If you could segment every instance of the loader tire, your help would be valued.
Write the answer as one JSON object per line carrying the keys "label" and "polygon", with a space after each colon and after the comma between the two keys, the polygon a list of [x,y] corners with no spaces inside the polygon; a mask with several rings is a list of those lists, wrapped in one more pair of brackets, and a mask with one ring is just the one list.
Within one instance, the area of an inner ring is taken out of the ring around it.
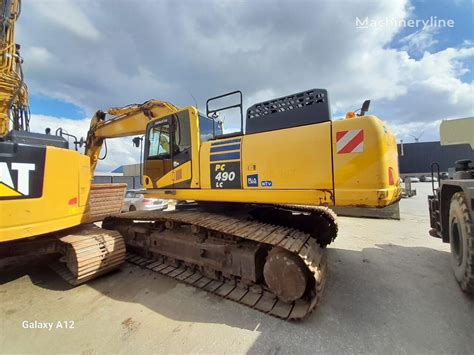
{"label": "loader tire", "polygon": [[470,293],[474,293],[474,241],[473,220],[467,204],[464,192],[458,192],[453,195],[450,203],[449,218],[449,231],[451,254],[451,262],[455,277],[463,291]]}

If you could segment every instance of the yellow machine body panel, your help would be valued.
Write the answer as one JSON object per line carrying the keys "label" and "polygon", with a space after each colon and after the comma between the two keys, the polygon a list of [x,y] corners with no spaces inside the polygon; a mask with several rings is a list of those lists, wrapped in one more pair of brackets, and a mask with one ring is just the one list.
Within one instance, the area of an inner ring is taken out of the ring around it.
{"label": "yellow machine body panel", "polygon": [[336,205],[341,206],[376,207],[384,207],[399,199],[401,191],[398,169],[398,161],[397,146],[395,137],[381,121],[374,116],[365,116],[357,118],[341,120],[333,122],[334,181],[335,197]]}
{"label": "yellow machine body panel", "polygon": [[[298,127],[243,136],[242,151],[243,165],[242,169],[243,181],[245,182],[253,176],[258,175],[261,187],[261,181],[271,181],[271,187],[267,183],[268,188],[279,189],[313,189],[326,191],[332,189],[332,172],[330,132],[331,128],[330,121],[316,125]],[[255,189],[259,187],[249,185],[244,183],[244,189]]]}
{"label": "yellow machine body panel", "polygon": [[[400,194],[396,139],[378,118],[370,116],[314,124],[201,142],[199,131],[200,120],[192,109],[186,108],[179,112],[175,118],[163,117],[149,124],[148,132],[157,125],[161,127],[161,134],[172,137],[173,127],[180,130],[179,135],[183,135],[183,127],[189,126],[190,137],[194,137],[190,146],[171,145],[177,152],[171,155],[171,148],[155,147],[155,151],[164,151],[163,159],[159,155],[145,156],[144,175],[144,185],[149,195],[154,197],[187,200],[245,203],[322,205],[384,207],[398,201]],[[166,174],[158,174],[149,167],[168,160]],[[159,142],[159,138],[150,136],[149,140]],[[182,155],[186,152],[184,164]]]}
{"label": "yellow machine body panel", "polygon": [[4,190],[0,191],[0,242],[30,237],[79,225],[83,219],[91,186],[90,163],[89,157],[72,150],[64,149],[51,146],[19,146],[17,154],[13,154],[10,161],[2,161],[2,180],[1,184],[6,190],[16,192],[15,196],[8,195]]}

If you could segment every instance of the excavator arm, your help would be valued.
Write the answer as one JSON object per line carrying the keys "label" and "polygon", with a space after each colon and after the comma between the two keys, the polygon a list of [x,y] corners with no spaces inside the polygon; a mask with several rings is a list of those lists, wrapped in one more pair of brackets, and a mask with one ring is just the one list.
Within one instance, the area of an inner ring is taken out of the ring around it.
{"label": "excavator arm", "polygon": [[[179,108],[170,103],[157,100],[150,100],[142,104],[136,104],[127,106],[120,108],[110,108],[106,112],[101,111],[97,111],[91,120],[91,122],[86,141],[85,154],[90,157],[90,161],[91,175],[93,175],[96,167],[99,156],[104,140],[108,138],[116,138],[144,134],[147,124],[151,121],[159,118],[179,111]],[[106,113],[111,117],[107,119]]]}
{"label": "excavator arm", "polygon": [[[22,59],[19,53],[20,46],[15,43],[15,25],[21,11],[21,0],[0,0],[0,101],[0,137],[5,136],[11,129],[29,131],[29,118],[30,114],[28,104],[28,94],[27,87],[23,80],[23,74],[21,66]],[[10,128],[10,120],[14,125]]]}

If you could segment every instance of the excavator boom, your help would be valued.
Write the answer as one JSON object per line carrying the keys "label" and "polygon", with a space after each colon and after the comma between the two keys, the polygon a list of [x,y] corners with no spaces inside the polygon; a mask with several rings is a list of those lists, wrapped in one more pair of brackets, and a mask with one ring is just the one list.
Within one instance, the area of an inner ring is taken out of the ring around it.
{"label": "excavator boom", "polygon": [[[29,118],[30,114],[28,104],[28,96],[27,87],[23,80],[23,74],[21,65],[23,61],[19,53],[20,46],[15,43],[15,26],[21,11],[21,0],[0,0],[0,71],[1,75],[0,80],[0,138],[5,136],[11,129],[29,131]],[[14,124],[10,128],[10,122]]]}
{"label": "excavator boom", "polygon": [[96,167],[99,156],[104,140],[108,138],[116,138],[144,134],[147,124],[153,119],[180,111],[177,107],[167,102],[155,100],[150,100],[142,104],[136,104],[127,106],[120,108],[111,108],[106,111],[111,117],[106,120],[106,114],[102,111],[97,111],[91,120],[90,126],[86,140],[85,154],[89,156],[91,160],[91,175],[93,175]]}

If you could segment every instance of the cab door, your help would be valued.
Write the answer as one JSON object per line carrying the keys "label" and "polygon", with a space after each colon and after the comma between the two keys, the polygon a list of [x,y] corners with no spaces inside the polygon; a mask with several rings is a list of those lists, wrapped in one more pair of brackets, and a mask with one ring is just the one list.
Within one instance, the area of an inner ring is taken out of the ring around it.
{"label": "cab door", "polygon": [[192,176],[191,165],[191,147],[189,112],[186,110],[166,117],[150,124],[147,130],[144,163],[144,184],[146,188],[186,188],[190,186]]}
{"label": "cab door", "polygon": [[172,140],[172,168],[173,166],[172,174],[173,188],[190,188],[192,176],[192,150],[191,135],[189,111],[187,110],[171,116]]}
{"label": "cab door", "polygon": [[145,187],[156,188],[170,186],[174,183],[171,178],[172,163],[171,148],[171,127],[169,118],[152,123],[148,128],[146,135],[145,152],[143,172],[144,172],[144,183]]}

